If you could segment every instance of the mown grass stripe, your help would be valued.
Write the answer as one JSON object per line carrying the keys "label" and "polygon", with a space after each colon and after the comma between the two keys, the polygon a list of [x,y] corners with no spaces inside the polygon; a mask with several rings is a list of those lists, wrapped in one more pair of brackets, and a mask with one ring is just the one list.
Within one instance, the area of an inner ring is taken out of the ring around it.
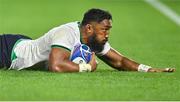
{"label": "mown grass stripe", "polygon": [[175,25],[176,23],[179,27],[180,25],[180,16],[174,11],[164,4],[160,2],[157,0],[145,0],[145,1],[161,12],[163,14],[173,21],[174,23],[175,21]]}

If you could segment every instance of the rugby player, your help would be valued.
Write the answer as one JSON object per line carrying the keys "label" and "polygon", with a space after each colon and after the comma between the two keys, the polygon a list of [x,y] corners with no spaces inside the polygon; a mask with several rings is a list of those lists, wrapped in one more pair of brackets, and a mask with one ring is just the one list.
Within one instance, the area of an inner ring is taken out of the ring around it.
{"label": "rugby player", "polygon": [[[138,63],[124,56],[117,51],[111,47],[108,41],[110,30],[112,27],[112,18],[111,14],[107,11],[99,9],[94,9],[94,8],[87,11],[84,15],[82,22],[77,21],[68,23],[54,28],[49,31],[38,39],[33,40],[29,37],[23,35],[13,34],[6,34],[0,35],[0,68],[6,67],[6,68],[19,70],[34,66],[36,64],[43,61],[48,61],[48,67],[49,71],[56,72],[92,72],[96,70],[97,65],[95,55],[99,57],[103,61],[110,66],[118,70],[128,71],[151,72],[173,72],[176,70],[173,68],[154,68],[150,66]],[[92,58],[90,62],[86,64],[76,64],[69,60],[70,55],[72,50],[74,46],[82,43],[87,45],[91,48],[92,52]]]}

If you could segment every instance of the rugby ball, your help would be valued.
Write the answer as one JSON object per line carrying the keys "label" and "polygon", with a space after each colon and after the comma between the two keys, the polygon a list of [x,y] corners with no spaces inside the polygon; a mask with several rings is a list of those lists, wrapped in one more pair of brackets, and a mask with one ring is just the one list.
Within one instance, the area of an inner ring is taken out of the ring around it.
{"label": "rugby ball", "polygon": [[90,49],[87,45],[83,44],[79,44],[75,46],[74,46],[73,50],[71,52],[70,60],[75,63],[78,64],[84,63],[85,64],[89,63],[90,59],[91,61],[92,54]]}

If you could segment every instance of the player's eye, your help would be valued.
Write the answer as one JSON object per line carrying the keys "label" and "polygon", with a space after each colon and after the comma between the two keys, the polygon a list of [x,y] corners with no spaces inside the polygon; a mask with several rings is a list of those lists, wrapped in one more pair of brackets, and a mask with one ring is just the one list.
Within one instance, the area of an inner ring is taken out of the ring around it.
{"label": "player's eye", "polygon": [[106,30],[106,28],[101,28],[101,30]]}
{"label": "player's eye", "polygon": [[106,29],[104,28],[102,28],[101,31],[106,32]]}

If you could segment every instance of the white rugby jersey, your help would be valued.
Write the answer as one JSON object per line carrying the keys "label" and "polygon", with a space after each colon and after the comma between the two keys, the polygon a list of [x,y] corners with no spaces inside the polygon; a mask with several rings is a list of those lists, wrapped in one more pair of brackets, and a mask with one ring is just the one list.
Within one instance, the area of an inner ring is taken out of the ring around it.
{"label": "white rugby jersey", "polygon": [[[71,51],[76,44],[81,44],[80,37],[79,23],[76,21],[77,22],[73,22],[69,23],[56,27],[52,29],[41,37],[37,39],[33,40],[23,40],[19,42],[19,43],[15,45],[13,50],[16,56],[16,58],[12,60],[12,65],[11,63],[10,69],[15,69],[20,70],[25,68],[30,67],[39,62],[48,60],[50,52],[52,47],[56,46],[65,48],[66,49]],[[108,42],[107,42],[104,47],[103,51],[97,54],[102,55],[103,55],[107,53],[110,49],[110,46]]]}

